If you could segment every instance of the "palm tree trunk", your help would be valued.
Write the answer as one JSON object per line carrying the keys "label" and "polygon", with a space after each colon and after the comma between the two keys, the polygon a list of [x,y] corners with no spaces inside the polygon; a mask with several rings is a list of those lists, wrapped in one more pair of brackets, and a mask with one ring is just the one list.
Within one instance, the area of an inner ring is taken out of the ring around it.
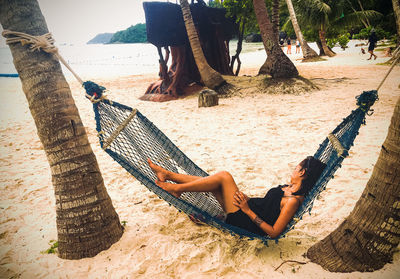
{"label": "palm tree trunk", "polygon": [[189,4],[187,0],[180,0],[181,7],[184,21],[189,40],[195,61],[201,76],[203,83],[208,87],[212,89],[217,89],[226,83],[222,75],[217,72],[209,66],[203,52],[198,35],[197,31],[195,27],[191,13]]}
{"label": "palm tree trunk", "polygon": [[317,39],[316,43],[320,52],[319,55],[319,56],[323,56],[325,55],[324,50],[322,47],[322,44],[319,39],[318,41]]}
{"label": "palm tree trunk", "polygon": [[[107,249],[121,237],[123,230],[116,212],[108,195],[95,157],[90,146],[85,130],[74,102],[68,85],[62,73],[59,61],[53,55],[43,52],[30,52],[28,45],[10,44],[15,67],[19,74],[32,116],[36,124],[38,135],[43,145],[50,166],[56,201],[56,218],[58,237],[58,249],[59,257],[67,259],[77,259],[94,256],[101,251]],[[35,35],[46,34],[48,30],[43,16],[36,0],[0,0],[0,18],[3,28]]]}
{"label": "palm tree trunk", "polygon": [[399,46],[400,44],[400,0],[392,0],[393,8],[395,17],[397,32],[397,46]]}
{"label": "palm tree trunk", "polygon": [[298,40],[299,40],[302,49],[303,55],[303,57],[307,59],[308,58],[317,57],[318,55],[308,44],[306,40],[305,40],[303,36],[299,25],[297,21],[297,19],[293,5],[291,0],[286,0],[286,2],[289,12],[292,24]]}
{"label": "palm tree trunk", "polygon": [[393,255],[400,241],[400,172],[400,97],[395,107],[386,139],[382,146],[381,151],[370,178],[363,193],[350,214],[341,225],[324,239],[313,246],[308,250],[307,255],[311,260],[329,271],[334,272],[373,271],[381,268],[387,263],[391,262]]}
{"label": "palm tree trunk", "polygon": [[280,4],[280,0],[273,0],[272,13],[272,21],[273,31],[275,34],[276,40],[279,44],[279,16]]}
{"label": "palm tree trunk", "polygon": [[292,62],[284,53],[280,47],[277,40],[275,40],[275,36],[268,14],[264,0],[253,0],[254,9],[259,26],[261,35],[265,49],[267,54],[267,58],[264,64],[260,69],[259,74],[270,74],[274,78],[290,78],[298,76],[298,72],[296,68]]}
{"label": "palm tree trunk", "polygon": [[321,43],[323,49],[325,54],[326,55],[330,57],[336,56],[335,55],[335,53],[331,51],[327,45],[326,41],[325,32],[324,28],[322,26],[321,29],[319,31],[319,36]]}

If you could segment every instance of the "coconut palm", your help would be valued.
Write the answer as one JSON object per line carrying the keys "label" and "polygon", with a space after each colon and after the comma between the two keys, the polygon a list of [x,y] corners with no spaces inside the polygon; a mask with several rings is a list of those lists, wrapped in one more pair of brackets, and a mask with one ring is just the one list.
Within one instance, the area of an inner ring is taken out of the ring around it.
{"label": "coconut palm", "polygon": [[220,73],[217,72],[209,66],[203,52],[198,35],[197,31],[195,27],[191,13],[189,4],[187,0],[180,0],[180,4],[186,29],[190,44],[196,64],[198,68],[201,78],[204,84],[208,87],[212,89],[217,89],[226,83],[226,82]]}
{"label": "coconut palm", "polygon": [[278,42],[279,40],[279,18],[280,4],[280,0],[273,0],[272,3],[272,12],[271,21],[274,33],[275,33],[276,39]]}
{"label": "coconut palm", "polygon": [[391,262],[393,255],[397,248],[400,240],[400,175],[400,138],[399,134],[400,128],[400,99],[399,97],[392,117],[387,136],[383,144],[377,161],[364,191],[352,212],[338,228],[308,250],[307,255],[311,260],[329,271],[334,272],[373,271],[381,268],[387,263]]}
{"label": "coconut palm", "polygon": [[[90,146],[85,130],[74,102],[68,84],[63,75],[59,61],[50,54],[42,52],[30,52],[28,45],[10,44],[15,67],[19,74],[32,116],[36,124],[38,136],[43,145],[50,166],[55,194],[56,206],[56,218],[58,237],[58,250],[59,257],[67,259],[77,259],[85,257],[91,257],[103,250],[107,249],[121,237],[123,230],[116,212],[108,195],[95,157]],[[46,23],[36,0],[0,0],[0,19],[3,29],[22,32],[36,36],[48,33]]]}
{"label": "coconut palm", "polygon": [[[337,16],[338,12],[334,7],[338,7],[339,5],[333,6],[335,1],[331,0],[306,0],[302,1],[296,1],[297,6],[300,10],[303,18],[311,24],[318,28],[318,33],[321,45],[325,55],[331,57],[336,55],[332,50],[328,48],[326,40],[326,32],[328,27],[331,20]],[[337,1],[341,3],[341,0]]]}
{"label": "coconut palm", "polygon": [[254,12],[255,12],[265,50],[267,54],[267,60],[261,68],[259,72],[261,74],[270,74],[274,78],[289,78],[298,76],[298,72],[296,68],[292,62],[284,53],[278,44],[277,37],[273,30],[271,22],[269,18],[266,6],[264,0],[253,0]]}
{"label": "coconut palm", "polygon": [[317,27],[321,46],[324,53],[330,57],[336,54],[327,46],[326,37],[327,30],[331,28],[338,31],[341,31],[353,26],[361,24],[363,19],[370,19],[380,17],[381,14],[372,10],[363,10],[361,11],[353,10],[348,5],[348,0],[296,0],[295,5],[298,10],[297,15],[299,16],[298,20],[310,27]]}
{"label": "coconut palm", "polygon": [[397,45],[400,45],[400,0],[392,0],[393,8],[396,21],[397,33]]}
{"label": "coconut palm", "polygon": [[297,21],[297,19],[293,5],[292,1],[290,0],[286,0],[286,2],[290,16],[290,17],[296,36],[300,43],[302,50],[304,59],[305,58],[310,58],[318,56],[318,54],[309,46],[302,33],[299,25]]}

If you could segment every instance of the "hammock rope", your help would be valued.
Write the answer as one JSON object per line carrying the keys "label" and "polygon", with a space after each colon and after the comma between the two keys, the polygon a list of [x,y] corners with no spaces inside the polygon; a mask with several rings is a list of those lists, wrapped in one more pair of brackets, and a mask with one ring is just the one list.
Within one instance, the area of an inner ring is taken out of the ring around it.
{"label": "hammock rope", "polygon": [[[149,120],[138,111],[118,103],[105,100],[93,105],[97,131],[102,133],[100,137],[100,145],[116,161],[150,190],[183,212],[217,228],[251,238],[258,238],[264,241],[271,239],[266,236],[261,236],[224,223],[224,212],[215,198],[211,193],[199,193],[185,192],[179,199],[160,188],[154,183],[156,177],[147,163],[147,158],[171,171],[204,177],[208,175],[196,165],[163,133]],[[327,166],[313,189],[307,196],[289,225],[279,238],[292,229],[305,213],[311,211],[315,198],[325,189],[326,185],[343,161],[348,155],[348,151],[353,144],[361,125],[365,124],[365,117],[371,111],[370,107],[378,99],[377,90],[363,92],[360,96],[355,97],[360,105],[335,128],[319,147],[314,156],[326,164]],[[110,144],[108,140],[118,128],[118,134]],[[124,121],[123,128],[119,128]],[[131,121],[126,121],[129,117]]]}
{"label": "hammock rope", "polygon": [[[258,238],[267,243],[271,238],[267,236],[262,236],[225,223],[225,214],[221,206],[212,193],[185,192],[178,198],[172,195],[155,184],[156,177],[147,162],[147,158],[166,169],[175,172],[204,177],[209,175],[192,161],[161,131],[149,120],[137,110],[122,104],[108,100],[105,96],[106,88],[89,81],[83,82],[59,54],[50,33],[39,36],[34,36],[19,32],[4,30],[2,34],[6,37],[13,36],[5,42],[12,43],[31,44],[30,48],[32,51],[41,50],[54,54],[73,74],[85,89],[87,98],[92,102],[100,145],[111,157],[151,191],[167,202],[188,215],[219,229],[241,237]],[[377,90],[365,91],[356,98],[358,107],[349,114],[327,137],[320,145],[315,153],[314,157],[325,163],[326,167],[314,187],[309,193],[291,221],[283,232],[277,239],[284,237],[286,233],[292,229],[305,213],[311,211],[315,199],[325,189],[327,184],[348,154],[361,126],[365,123],[365,117],[373,113],[371,107],[378,98]],[[379,89],[399,59],[399,55],[377,89]],[[394,53],[399,53],[398,48]]]}

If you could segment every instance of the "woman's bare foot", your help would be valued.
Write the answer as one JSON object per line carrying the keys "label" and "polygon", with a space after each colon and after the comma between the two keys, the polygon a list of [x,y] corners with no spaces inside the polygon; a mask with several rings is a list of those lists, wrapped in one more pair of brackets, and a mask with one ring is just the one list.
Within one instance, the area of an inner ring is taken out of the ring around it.
{"label": "woman's bare foot", "polygon": [[156,180],[155,183],[161,188],[167,191],[176,197],[179,198],[182,193],[183,192],[177,191],[177,184],[170,183],[166,182],[161,182],[163,181]]}
{"label": "woman's bare foot", "polygon": [[161,167],[155,164],[148,158],[148,163],[153,172],[156,174],[158,181],[163,182],[165,182],[167,179],[168,175],[168,171]]}

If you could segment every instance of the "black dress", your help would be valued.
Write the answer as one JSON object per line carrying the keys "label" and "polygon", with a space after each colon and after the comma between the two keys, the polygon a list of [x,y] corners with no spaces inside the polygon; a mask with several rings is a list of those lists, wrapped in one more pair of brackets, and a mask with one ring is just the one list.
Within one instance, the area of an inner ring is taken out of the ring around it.
{"label": "black dress", "polygon": [[[281,201],[284,194],[282,188],[288,185],[280,185],[280,186],[270,189],[267,193],[264,198],[250,198],[248,202],[250,209],[254,212],[264,221],[273,227],[280,214],[281,209],[280,208]],[[233,213],[229,213],[225,221],[227,223],[244,229],[251,232],[264,236],[266,235],[265,232],[260,229],[241,209]]]}
{"label": "black dress", "polygon": [[373,51],[375,47],[378,40],[376,35],[377,34],[373,33],[369,36],[369,44],[368,51]]}

